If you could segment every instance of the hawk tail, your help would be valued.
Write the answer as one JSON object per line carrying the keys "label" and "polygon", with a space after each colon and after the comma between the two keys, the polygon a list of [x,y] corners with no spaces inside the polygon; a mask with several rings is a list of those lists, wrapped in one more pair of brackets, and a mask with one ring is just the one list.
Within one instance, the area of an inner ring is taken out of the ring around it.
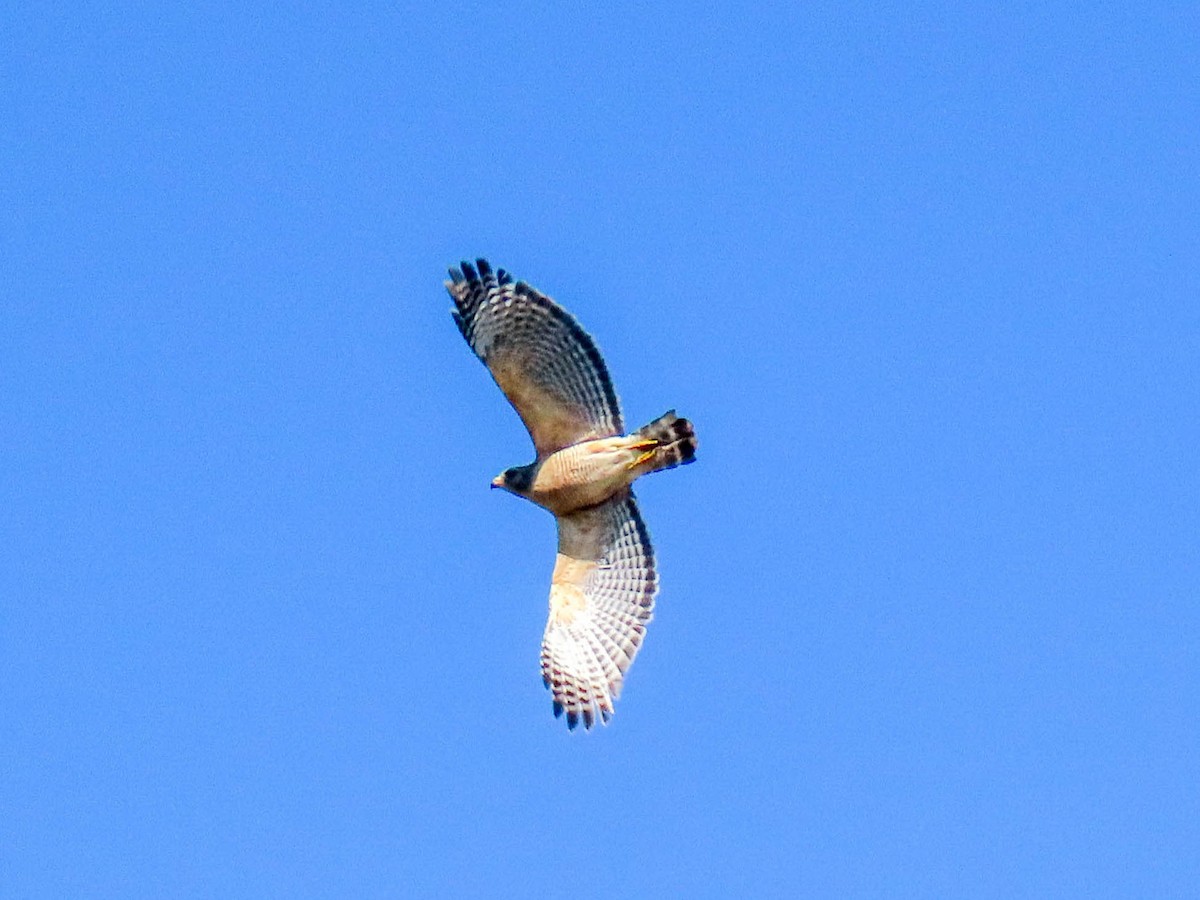
{"label": "hawk tail", "polygon": [[694,462],[697,442],[692,423],[688,420],[677,416],[674,410],[671,410],[638,430],[634,436],[657,442],[658,446],[654,448],[654,464],[650,471],[659,471]]}

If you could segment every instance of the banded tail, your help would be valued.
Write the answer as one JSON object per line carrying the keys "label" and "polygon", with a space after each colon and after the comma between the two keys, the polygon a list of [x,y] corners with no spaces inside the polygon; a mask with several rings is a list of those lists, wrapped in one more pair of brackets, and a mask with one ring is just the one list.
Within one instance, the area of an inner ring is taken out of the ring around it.
{"label": "banded tail", "polygon": [[677,416],[674,410],[670,411],[639,429],[634,435],[640,438],[655,441],[658,445],[651,451],[654,455],[651,471],[659,471],[694,462],[697,442],[692,423],[688,420]]}

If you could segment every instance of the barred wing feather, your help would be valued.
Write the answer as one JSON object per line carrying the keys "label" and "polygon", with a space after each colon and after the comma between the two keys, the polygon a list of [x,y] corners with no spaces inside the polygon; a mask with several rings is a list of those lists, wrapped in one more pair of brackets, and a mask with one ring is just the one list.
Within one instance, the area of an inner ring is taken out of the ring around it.
{"label": "barred wing feather", "polygon": [[624,433],[619,403],[605,364],[593,340],[566,310],[524,282],[514,282],[503,269],[493,272],[485,259],[478,259],[475,266],[463,261],[460,268],[451,269],[446,287],[456,305],[452,315],[466,341],[485,365],[524,423],[534,443],[539,458],[581,441]]}
{"label": "barred wing feather", "polygon": [[602,504],[558,518],[558,555],[551,586],[549,618],[543,639],[541,661],[543,680],[552,693],[556,717],[565,713],[570,729],[582,721],[590,729],[597,718],[605,723],[612,716],[623,678],[640,647],[652,615],[659,582],[652,547],[632,492],[627,490]]}

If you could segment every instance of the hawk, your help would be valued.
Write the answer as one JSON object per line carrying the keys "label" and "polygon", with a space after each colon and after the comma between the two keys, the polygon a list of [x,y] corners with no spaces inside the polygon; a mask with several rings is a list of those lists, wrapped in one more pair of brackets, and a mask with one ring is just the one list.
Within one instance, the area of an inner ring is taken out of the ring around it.
{"label": "hawk", "polygon": [[659,581],[652,546],[630,485],[640,476],[695,461],[696,439],[691,423],[671,411],[631,434],[625,435],[620,406],[603,359],[592,340],[571,314],[541,292],[480,260],[449,269],[450,279],[445,285],[456,306],[451,315],[468,344],[484,364],[526,426],[537,456],[531,464],[506,469],[491,484],[534,502],[556,516],[558,545],[549,598],[549,616],[540,650],[543,682],[552,693],[555,716],[565,715],[569,729],[611,719],[624,676],[639,649],[652,616]]}

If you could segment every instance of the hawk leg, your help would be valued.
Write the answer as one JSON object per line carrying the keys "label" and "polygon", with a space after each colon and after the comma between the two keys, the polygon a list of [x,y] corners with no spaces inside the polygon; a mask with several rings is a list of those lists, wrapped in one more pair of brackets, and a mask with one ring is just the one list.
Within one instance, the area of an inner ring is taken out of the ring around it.
{"label": "hawk leg", "polygon": [[653,459],[654,459],[659,442],[654,440],[645,440],[632,445],[630,449],[634,449],[645,450],[637,458],[628,464],[627,469],[632,470]]}

